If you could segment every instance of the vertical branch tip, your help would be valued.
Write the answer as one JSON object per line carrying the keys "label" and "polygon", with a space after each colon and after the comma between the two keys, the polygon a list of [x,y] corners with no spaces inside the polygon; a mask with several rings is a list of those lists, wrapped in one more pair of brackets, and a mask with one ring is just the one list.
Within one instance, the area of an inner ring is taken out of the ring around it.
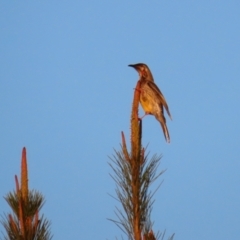
{"label": "vertical branch tip", "polygon": [[136,85],[134,93],[133,101],[132,105],[131,122],[131,152],[132,158],[138,159],[136,158],[138,157],[140,152],[141,138],[141,122],[139,126],[138,109],[140,98],[140,88],[141,84],[140,80],[139,80]]}
{"label": "vertical branch tip", "polygon": [[16,193],[18,194],[20,190],[19,185],[18,179],[17,175],[15,175],[15,179],[16,189]]}
{"label": "vertical branch tip", "polygon": [[27,148],[23,147],[22,152],[21,170],[21,191],[23,199],[27,204],[28,196],[28,175],[27,162],[26,149]]}
{"label": "vertical branch tip", "polygon": [[130,159],[127,149],[125,137],[123,131],[121,132],[122,142],[122,148],[125,158],[129,163],[130,161]]}

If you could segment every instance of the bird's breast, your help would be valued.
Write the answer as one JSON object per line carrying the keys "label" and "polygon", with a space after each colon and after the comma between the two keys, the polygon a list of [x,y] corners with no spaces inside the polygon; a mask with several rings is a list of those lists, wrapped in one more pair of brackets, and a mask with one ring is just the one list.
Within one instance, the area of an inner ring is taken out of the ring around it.
{"label": "bird's breast", "polygon": [[140,102],[142,107],[145,112],[152,113],[153,107],[152,103],[150,102],[148,98],[144,96],[140,96]]}

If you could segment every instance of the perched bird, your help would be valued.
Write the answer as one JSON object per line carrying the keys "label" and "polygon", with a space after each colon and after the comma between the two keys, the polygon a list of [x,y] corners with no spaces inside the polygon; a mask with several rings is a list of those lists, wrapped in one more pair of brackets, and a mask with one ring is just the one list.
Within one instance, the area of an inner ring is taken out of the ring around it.
{"label": "perched bird", "polygon": [[145,112],[144,116],[149,114],[154,115],[156,119],[160,122],[165,138],[167,142],[170,142],[170,137],[166,123],[166,120],[164,116],[164,111],[163,106],[172,120],[171,115],[166,101],[163,95],[160,90],[154,82],[154,80],[151,72],[147,65],[142,63],[137,63],[139,64],[135,64],[127,65],[134,68],[139,73],[140,79],[140,102],[142,107]]}

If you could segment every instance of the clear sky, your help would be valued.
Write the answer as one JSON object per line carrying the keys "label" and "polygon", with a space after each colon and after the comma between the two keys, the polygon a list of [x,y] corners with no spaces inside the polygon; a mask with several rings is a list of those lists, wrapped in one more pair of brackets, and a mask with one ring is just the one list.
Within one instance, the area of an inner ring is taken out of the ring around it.
{"label": "clear sky", "polygon": [[[148,64],[158,85],[166,98],[174,121],[166,117],[172,143],[166,144],[159,124],[152,115],[143,119],[143,146],[148,145],[150,156],[156,153],[163,155],[159,170],[167,169],[158,182],[165,180],[155,196],[152,218],[155,222],[154,230],[166,230],[166,236],[176,233],[175,239],[181,240],[240,239],[239,223],[240,219],[240,84],[240,1],[207,0],[197,1],[184,0],[120,1],[94,1],[0,1],[0,183],[0,214],[10,212],[9,208],[3,197],[14,188],[14,175],[20,173],[20,159],[22,147],[26,146],[29,166],[30,187],[43,193],[46,199],[42,212],[52,222],[51,229],[55,239],[114,239],[121,236],[121,231],[106,218],[115,218],[114,207],[119,205],[109,194],[114,195],[115,184],[109,175],[111,171],[108,162],[115,149],[120,150],[120,132],[124,130],[129,144],[130,114],[134,88],[138,78],[137,72],[126,65],[141,62]],[[0,225],[0,233],[4,229]]]}

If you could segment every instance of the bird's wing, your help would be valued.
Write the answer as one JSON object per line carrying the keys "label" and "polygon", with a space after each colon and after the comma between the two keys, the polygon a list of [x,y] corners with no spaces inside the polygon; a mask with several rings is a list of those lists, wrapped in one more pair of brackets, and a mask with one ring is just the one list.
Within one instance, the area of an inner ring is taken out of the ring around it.
{"label": "bird's wing", "polygon": [[167,103],[162,93],[155,83],[151,81],[147,81],[146,84],[147,84],[149,88],[151,88],[156,95],[156,97],[157,95],[159,99],[161,104],[163,105],[167,112],[170,118],[171,119],[172,119]]}

